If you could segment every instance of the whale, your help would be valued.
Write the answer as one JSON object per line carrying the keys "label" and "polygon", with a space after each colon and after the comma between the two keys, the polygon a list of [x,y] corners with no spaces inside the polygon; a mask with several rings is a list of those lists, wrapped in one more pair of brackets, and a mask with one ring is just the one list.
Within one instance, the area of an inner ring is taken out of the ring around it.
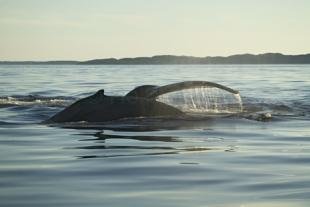
{"label": "whale", "polygon": [[198,87],[215,87],[237,95],[239,92],[230,88],[216,83],[205,81],[186,81],[182,82],[170,84],[164,86],[146,85],[139,86],[129,92],[124,96],[106,96],[103,88],[92,95],[81,99],[44,121],[44,123],[54,123],[75,122],[79,122],[83,121],[88,122],[104,122],[128,118],[143,117],[181,117],[186,116],[186,113],[175,107],[156,100],[157,97],[164,94],[180,90]]}

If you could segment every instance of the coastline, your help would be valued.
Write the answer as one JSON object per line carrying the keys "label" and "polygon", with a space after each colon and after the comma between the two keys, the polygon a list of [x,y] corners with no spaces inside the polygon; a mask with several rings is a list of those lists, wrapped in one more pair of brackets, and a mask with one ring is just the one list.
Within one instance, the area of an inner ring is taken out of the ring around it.
{"label": "coastline", "polygon": [[233,55],[225,57],[219,56],[196,57],[190,56],[159,55],[150,57],[144,57],[124,58],[118,59],[114,58],[96,59],[89,60],[85,61],[61,60],[45,61],[0,61],[0,65],[17,65],[21,64],[26,65],[38,65],[42,64],[47,65],[213,65],[217,65],[238,64],[242,65],[249,64],[302,64],[310,64],[310,54],[292,55],[284,55],[280,53],[265,53],[257,55],[249,54]]}

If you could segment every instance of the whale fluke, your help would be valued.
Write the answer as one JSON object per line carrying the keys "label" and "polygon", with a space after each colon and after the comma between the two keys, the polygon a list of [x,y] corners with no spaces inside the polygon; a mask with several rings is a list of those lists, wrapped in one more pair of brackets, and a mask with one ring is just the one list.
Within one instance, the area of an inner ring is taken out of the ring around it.
{"label": "whale fluke", "polygon": [[185,82],[181,82],[167,85],[155,88],[152,92],[148,94],[147,98],[155,98],[163,94],[181,90],[193,88],[202,87],[207,87],[212,88],[212,87],[221,89],[234,94],[239,94],[239,92],[235,90],[217,83],[205,81],[183,81]]}
{"label": "whale fluke", "polygon": [[143,86],[139,86],[133,89],[133,90],[126,94],[127,97],[142,97],[146,98],[147,97],[155,91],[159,86],[151,85],[141,85]]}

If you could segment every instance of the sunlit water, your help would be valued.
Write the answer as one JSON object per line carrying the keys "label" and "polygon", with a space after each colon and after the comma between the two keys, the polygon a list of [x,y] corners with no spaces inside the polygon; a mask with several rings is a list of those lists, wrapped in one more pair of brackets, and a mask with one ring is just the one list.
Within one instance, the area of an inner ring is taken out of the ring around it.
{"label": "sunlit water", "polygon": [[[170,206],[309,206],[310,201],[310,65],[225,65],[131,66],[25,65],[0,65],[0,206]],[[108,124],[103,129],[97,126],[75,129],[58,126],[48,126],[39,123],[78,99],[87,96],[103,88],[108,95],[123,95],[135,87],[143,84],[160,85],[173,83],[186,80],[202,80],[216,82],[240,91],[243,102],[243,113],[229,116],[212,116],[198,120],[168,120],[152,119],[123,121]],[[259,121],[255,116],[268,112],[273,116],[265,122]]]}

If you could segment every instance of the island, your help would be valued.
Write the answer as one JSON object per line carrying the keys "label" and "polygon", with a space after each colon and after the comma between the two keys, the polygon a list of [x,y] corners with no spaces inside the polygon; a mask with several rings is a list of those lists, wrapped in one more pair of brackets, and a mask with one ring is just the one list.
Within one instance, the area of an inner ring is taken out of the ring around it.
{"label": "island", "polygon": [[0,64],[72,64],[95,65],[161,65],[159,64],[166,65],[189,64],[310,64],[310,54],[292,55],[286,55],[279,53],[265,53],[256,55],[252,54],[242,54],[227,56],[210,56],[202,57],[186,56],[164,55],[160,55],[149,57],[144,57],[124,58],[118,59],[114,58],[96,59],[84,61],[0,61]]}

